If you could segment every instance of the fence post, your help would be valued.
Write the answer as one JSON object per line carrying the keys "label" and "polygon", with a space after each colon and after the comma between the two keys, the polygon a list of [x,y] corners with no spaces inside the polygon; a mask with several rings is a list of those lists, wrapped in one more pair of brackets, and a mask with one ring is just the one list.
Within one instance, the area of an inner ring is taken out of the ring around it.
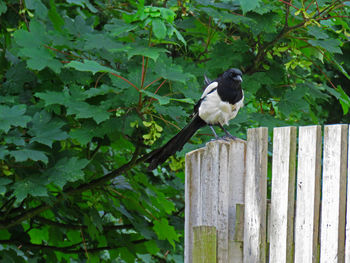
{"label": "fence post", "polygon": [[294,216],[295,175],[296,159],[296,127],[282,127],[278,128],[274,128],[273,141],[272,177],[271,205],[270,234],[270,239],[269,260],[272,262],[284,263],[286,262],[291,263],[293,260],[293,238]]}
{"label": "fence post", "polygon": [[296,204],[295,227],[295,263],[304,262],[316,263],[318,253],[317,248],[318,244],[319,222],[320,200],[321,168],[322,141],[321,128],[320,126],[307,126],[305,127],[299,127],[298,161],[297,180],[296,186],[297,194]]}
{"label": "fence post", "polygon": [[236,204],[243,203],[244,191],[245,161],[246,142],[238,139],[234,141],[217,140],[207,143],[206,147],[189,153],[186,156],[185,204],[185,263],[191,263],[193,259],[193,244],[194,238],[193,227],[205,225],[216,227],[217,233],[217,261],[220,263],[237,262],[242,262],[242,246],[241,242],[235,242],[234,238],[235,232],[234,228],[236,220]]}
{"label": "fence post", "polygon": [[217,239],[216,228],[213,226],[197,226],[193,228],[193,263],[217,263]]}
{"label": "fence post", "polygon": [[348,162],[347,189],[347,204],[346,227],[346,231],[345,236],[346,234],[345,253],[345,263],[350,263],[350,124],[348,127]]}
{"label": "fence post", "polygon": [[345,225],[346,191],[346,174],[347,152],[347,135],[348,125],[326,125],[324,132],[324,148],[323,161],[322,196],[321,223],[320,250],[320,263],[339,262],[344,262]]}
{"label": "fence post", "polygon": [[245,186],[245,201],[244,224],[244,262],[247,263],[257,263],[255,262],[265,263],[266,259],[266,210],[267,188],[267,162],[268,140],[268,128],[256,128],[254,129],[248,129],[247,142],[247,168]]}

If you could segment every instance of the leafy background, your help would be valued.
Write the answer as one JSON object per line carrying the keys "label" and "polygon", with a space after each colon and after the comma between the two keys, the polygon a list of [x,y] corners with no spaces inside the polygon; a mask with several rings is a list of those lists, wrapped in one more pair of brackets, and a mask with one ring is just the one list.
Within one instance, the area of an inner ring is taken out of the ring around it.
{"label": "leafy background", "polygon": [[185,147],[183,151],[153,171],[147,171],[143,156],[164,143],[187,123],[194,103],[201,95],[204,74],[213,79],[228,68],[238,66],[244,73],[245,106],[228,128],[232,133],[244,139],[248,127],[263,126],[303,125],[350,122],[350,88],[349,1],[332,0],[292,1],[245,0],[233,1],[185,0],[152,1],[80,0],[10,0],[0,3],[0,236],[0,262],[183,262],[184,180],[184,152],[200,147],[212,138],[207,128],[202,129]]}

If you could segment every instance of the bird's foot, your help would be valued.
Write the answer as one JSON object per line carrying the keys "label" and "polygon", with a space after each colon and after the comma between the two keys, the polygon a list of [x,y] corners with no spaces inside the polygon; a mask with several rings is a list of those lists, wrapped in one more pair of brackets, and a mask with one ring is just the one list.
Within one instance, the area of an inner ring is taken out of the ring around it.
{"label": "bird's foot", "polygon": [[220,137],[216,137],[215,139],[211,139],[211,141],[223,140],[227,142],[228,142],[230,138],[227,137],[229,136],[222,136]]}
{"label": "bird's foot", "polygon": [[222,137],[225,138],[233,140],[237,140],[237,137],[230,134],[228,134]]}

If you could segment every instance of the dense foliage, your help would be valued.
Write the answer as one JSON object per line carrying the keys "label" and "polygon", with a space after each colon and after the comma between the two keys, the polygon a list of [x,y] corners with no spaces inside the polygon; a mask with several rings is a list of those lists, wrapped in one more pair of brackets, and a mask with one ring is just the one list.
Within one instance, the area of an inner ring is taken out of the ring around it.
{"label": "dense foliage", "polygon": [[350,88],[349,1],[331,0],[294,1],[243,0],[235,1],[185,0],[152,1],[82,0],[0,0],[0,235],[0,262],[170,262],[183,262],[183,243],[184,189],[183,154],[211,140],[210,131],[204,128],[185,147],[182,152],[154,171],[147,171],[143,156],[169,139],[187,122],[195,101],[200,97],[204,74],[213,79],[229,67],[239,67],[244,73],[245,106],[229,127],[230,132],[244,139],[247,127],[320,124],[334,122],[349,122]]}

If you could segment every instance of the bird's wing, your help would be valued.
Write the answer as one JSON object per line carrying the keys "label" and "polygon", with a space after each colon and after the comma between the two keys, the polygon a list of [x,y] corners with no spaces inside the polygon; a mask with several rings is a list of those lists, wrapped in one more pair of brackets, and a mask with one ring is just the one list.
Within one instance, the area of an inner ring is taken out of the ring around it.
{"label": "bird's wing", "polygon": [[214,81],[215,82],[210,83],[205,89],[201,97],[194,107],[194,114],[198,113],[198,110],[200,105],[207,95],[215,90],[218,85],[218,82]]}
{"label": "bird's wing", "polygon": [[201,98],[202,99],[206,96],[218,86],[218,82],[216,81],[215,81],[211,83],[207,86],[202,95]]}

